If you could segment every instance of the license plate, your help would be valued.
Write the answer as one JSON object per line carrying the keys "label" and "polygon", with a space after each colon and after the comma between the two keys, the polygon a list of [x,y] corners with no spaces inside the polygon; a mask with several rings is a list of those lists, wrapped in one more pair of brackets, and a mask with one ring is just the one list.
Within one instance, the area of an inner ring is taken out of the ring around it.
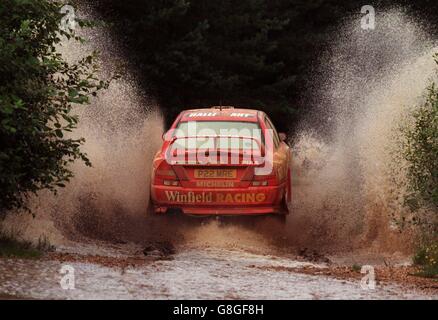
{"label": "license plate", "polygon": [[235,179],[237,175],[236,169],[195,169],[194,173],[194,177],[200,179],[222,179],[220,178],[227,179]]}

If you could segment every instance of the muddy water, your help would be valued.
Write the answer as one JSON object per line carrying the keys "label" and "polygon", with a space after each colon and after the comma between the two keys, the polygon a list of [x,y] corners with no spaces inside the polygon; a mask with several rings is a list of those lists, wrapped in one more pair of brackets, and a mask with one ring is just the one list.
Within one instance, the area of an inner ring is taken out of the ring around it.
{"label": "muddy water", "polygon": [[[438,295],[427,294],[397,285],[377,283],[375,290],[363,290],[359,280],[341,280],[326,276],[300,273],[299,269],[307,267],[319,268],[325,271],[333,266],[325,262],[326,257],[316,255],[304,257],[297,255],[293,248],[287,247],[280,248],[277,243],[277,239],[263,235],[258,226],[244,226],[212,221],[207,223],[181,227],[179,239],[174,238],[170,244],[166,242],[134,243],[115,244],[110,242],[84,239],[80,242],[67,241],[46,258],[39,260],[0,259],[0,296],[10,296],[41,299],[438,299]],[[377,255],[365,256],[358,254],[342,254],[338,256],[328,256],[329,260],[345,265],[360,264],[367,262],[378,264],[384,260],[377,259]],[[63,290],[60,285],[61,275],[60,270],[65,264],[74,268],[75,290]],[[394,261],[399,262],[407,262],[398,256]]]}
{"label": "muddy water", "polygon": [[330,50],[321,55],[321,63],[317,65],[310,76],[308,93],[305,100],[313,109],[299,127],[294,129],[297,133],[293,140],[294,163],[293,178],[293,195],[296,217],[290,232],[309,230],[297,240],[304,245],[312,245],[318,248],[327,247],[336,250],[352,250],[363,247],[384,251],[404,250],[408,254],[412,249],[413,232],[407,228],[401,234],[393,222],[412,218],[404,203],[409,187],[409,180],[406,175],[408,164],[402,158],[403,138],[399,127],[409,119],[409,113],[423,101],[426,87],[436,78],[436,66],[432,55],[438,51],[436,36],[427,32],[417,19],[406,14],[404,10],[396,8],[388,11],[379,10],[376,17],[378,24],[375,30],[361,30],[357,18],[347,19],[334,36]]}
{"label": "muddy water", "polygon": [[[116,265],[111,267],[98,264],[79,262],[40,261],[0,259],[0,295],[41,299],[239,299],[395,299],[438,298],[429,296],[394,285],[379,285],[373,290],[365,290],[361,288],[359,281],[347,281],[321,276],[315,276],[276,270],[269,267],[301,268],[308,265],[325,268],[325,264],[315,264],[293,260],[289,257],[259,254],[237,249],[215,248],[205,248],[186,246],[180,249],[173,255],[145,262],[136,266],[121,267]],[[75,290],[63,290],[60,285],[61,276],[60,269],[66,263],[74,268],[75,282]],[[112,257],[122,257],[128,254],[137,255],[135,246],[111,248]],[[75,250],[88,251],[104,253],[102,247],[78,245]],[[59,249],[71,251],[72,247]]]}
{"label": "muddy water", "polygon": [[[75,163],[75,179],[56,197],[44,193],[31,204],[38,217],[34,220],[28,216],[9,216],[5,226],[9,228],[20,227],[24,238],[36,241],[41,236],[47,236],[61,253],[78,254],[85,258],[63,263],[55,259],[34,261],[0,259],[0,295],[11,295],[20,297],[74,299],[116,298],[127,299],[185,298],[312,299],[360,298],[381,299],[428,298],[422,294],[394,285],[382,285],[371,291],[362,290],[358,282],[276,270],[269,267],[303,267],[310,264],[281,253],[280,243],[300,249],[305,247],[346,256],[359,247],[376,257],[384,250],[395,252],[406,249],[409,235],[399,239],[397,231],[390,228],[390,214],[403,211],[397,199],[404,190],[396,187],[404,181],[402,163],[391,160],[392,129],[397,126],[399,118],[418,100],[432,75],[431,44],[421,29],[408,17],[396,11],[385,13],[380,22],[381,29],[365,35],[348,25],[335,42],[328,69],[320,71],[323,79],[315,77],[314,84],[323,84],[322,90],[313,90],[317,112],[309,123],[304,122],[294,142],[294,191],[293,216],[288,221],[285,234],[279,233],[276,227],[266,223],[257,225],[254,232],[232,225],[222,229],[211,223],[199,228],[146,219],[150,170],[153,155],[160,145],[163,122],[157,105],[144,94],[129,72],[93,101],[89,107],[75,109],[82,119],[75,135],[87,138],[84,147],[93,164],[93,169]],[[86,49],[102,49],[106,74],[114,68],[115,60],[124,58],[103,30],[88,35],[91,40]],[[175,255],[145,257],[142,252],[146,242],[155,239],[171,241],[177,248]],[[67,263],[75,268],[76,290],[61,290],[59,283],[61,266]],[[72,60],[80,58],[83,49],[74,44],[65,42],[62,53]],[[141,262],[130,266],[117,261],[133,257]],[[105,263],[91,263],[87,257],[100,256]],[[400,174],[394,176],[386,164],[392,164]],[[131,241],[137,244],[116,245]]]}
{"label": "muddy water", "polygon": [[[392,160],[388,146],[394,145],[391,130],[398,125],[398,119],[419,99],[433,73],[432,40],[413,20],[396,9],[379,16],[379,29],[370,34],[357,29],[357,20],[347,22],[334,41],[328,62],[321,65],[311,81],[322,88],[312,88],[309,98],[316,106],[311,121],[303,121],[293,142],[293,214],[286,225],[288,245],[327,251],[347,252],[358,248],[409,252],[412,237],[391,228],[391,217],[403,213],[403,163]],[[42,235],[55,245],[62,245],[66,239],[84,237],[115,242],[134,241],[141,244],[146,239],[161,237],[173,239],[180,236],[180,225],[170,225],[145,219],[149,202],[149,191],[151,164],[154,154],[160,148],[163,120],[158,105],[145,94],[127,67],[121,79],[112,83],[109,89],[93,99],[91,105],[86,107],[79,106],[73,110],[80,116],[79,128],[72,135],[87,138],[83,148],[93,164],[92,169],[75,162],[73,169],[76,177],[56,196],[43,192],[30,203],[37,217],[33,219],[27,214],[16,216],[10,215],[5,223],[6,228],[19,229],[25,239],[36,241]],[[68,61],[74,61],[96,48],[103,53],[103,75],[116,71],[117,62],[125,58],[124,53],[110,37],[108,30],[97,28],[84,34],[91,41],[82,47],[72,41],[65,41],[60,50]],[[259,232],[265,237],[257,240],[262,248],[267,248],[263,243],[278,235],[276,229],[268,225],[262,225]],[[213,234],[218,241],[230,241],[224,230]],[[184,230],[184,237],[191,239],[192,235]],[[388,168],[389,163],[397,168]]]}

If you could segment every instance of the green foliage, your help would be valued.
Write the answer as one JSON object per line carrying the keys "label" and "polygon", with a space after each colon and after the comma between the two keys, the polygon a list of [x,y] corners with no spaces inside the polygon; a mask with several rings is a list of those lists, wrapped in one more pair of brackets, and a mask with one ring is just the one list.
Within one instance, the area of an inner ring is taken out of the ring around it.
{"label": "green foliage", "polygon": [[362,267],[361,266],[357,264],[353,264],[351,268],[352,270],[352,271],[356,272],[360,272]]}
{"label": "green foliage", "polygon": [[408,171],[410,182],[411,194],[409,198],[409,203],[412,209],[416,209],[423,205],[431,206],[433,210],[438,210],[438,89],[434,83],[429,87],[425,103],[413,112],[414,125],[407,127],[404,131],[406,142],[404,146],[404,157],[409,163]]}
{"label": "green foliage", "polygon": [[[268,112],[280,130],[289,130],[294,123],[312,107],[312,101],[302,100],[303,96],[312,96],[314,92],[302,93],[318,86],[314,81],[315,63],[331,44],[341,21],[354,14],[360,22],[360,10],[365,2],[357,0],[341,1],[323,0],[156,0],[84,0],[112,24],[114,33],[125,46],[128,59],[132,64],[132,69],[137,71],[148,93],[154,94],[167,116],[168,125],[181,109],[220,104],[261,108]],[[399,4],[412,11],[414,16],[427,16],[431,26],[438,25],[438,2],[427,0],[410,1],[406,0],[380,0],[374,4],[377,11]]]}
{"label": "green foliage", "polygon": [[421,247],[416,254],[413,259],[414,264],[421,267],[422,270],[419,275],[427,277],[433,277],[438,278],[438,242],[433,244]]}
{"label": "green foliage", "polygon": [[[412,113],[413,123],[402,128],[405,140],[403,148],[403,157],[408,163],[408,182],[409,192],[406,202],[413,214],[412,220],[415,225],[419,226],[422,232],[422,240],[423,244],[414,257],[414,263],[422,268],[419,275],[429,277],[438,277],[438,165],[438,89],[434,83],[428,89],[426,98],[424,103]],[[435,60],[438,64],[438,55],[436,55]]]}
{"label": "green foliage", "polygon": [[43,0],[2,0],[0,6],[0,141],[2,147],[0,153],[0,214],[10,209],[26,207],[25,200],[29,193],[35,193],[41,189],[46,188],[56,192],[56,187],[63,187],[73,175],[67,166],[77,158],[90,165],[88,158],[79,149],[84,140],[67,138],[64,134],[75,129],[79,118],[71,113],[73,104],[87,104],[89,97],[108,85],[108,81],[99,80],[96,75],[98,68],[96,61],[97,54],[93,53],[75,64],[68,64],[56,50],[56,45],[60,43],[63,37],[72,38],[82,41],[72,30],[64,31],[59,28],[62,16],[60,12],[61,4],[55,1]]}
{"label": "green foliage", "polygon": [[[149,92],[153,91],[163,108],[170,111],[166,121],[171,121],[182,108],[210,105],[238,105],[270,108],[274,112],[284,116],[289,114],[287,101],[288,89],[295,78],[285,73],[283,61],[278,58],[279,51],[275,35],[289,25],[289,19],[275,14],[268,1],[264,0],[225,1],[183,0],[127,0],[122,2],[118,1],[100,1],[97,8],[112,25],[115,32],[126,45],[130,60],[148,87]],[[283,121],[282,117],[277,118]]]}
{"label": "green foliage", "polygon": [[53,251],[54,248],[45,237],[40,238],[37,244],[24,240],[20,240],[17,234],[13,232],[0,231],[0,257],[17,257],[22,258],[33,259],[41,257],[45,252]]}

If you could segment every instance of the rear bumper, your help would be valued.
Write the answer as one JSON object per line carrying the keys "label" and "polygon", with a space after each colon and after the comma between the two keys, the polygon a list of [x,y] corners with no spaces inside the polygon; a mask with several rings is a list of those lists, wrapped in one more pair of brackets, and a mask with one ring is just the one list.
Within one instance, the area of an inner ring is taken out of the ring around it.
{"label": "rear bumper", "polygon": [[175,209],[185,214],[192,215],[246,215],[283,214],[287,214],[287,209],[282,205],[285,185],[226,189],[192,189],[180,187],[159,186],[151,185],[151,198],[156,214],[165,214],[168,210]]}
{"label": "rear bumper", "polygon": [[252,216],[274,214],[286,214],[285,209],[278,207],[260,207],[254,208],[242,207],[228,208],[206,207],[200,207],[178,206],[160,206],[154,205],[155,213],[160,214],[165,214],[169,211],[175,210],[187,215],[208,216],[212,215],[243,216]]}

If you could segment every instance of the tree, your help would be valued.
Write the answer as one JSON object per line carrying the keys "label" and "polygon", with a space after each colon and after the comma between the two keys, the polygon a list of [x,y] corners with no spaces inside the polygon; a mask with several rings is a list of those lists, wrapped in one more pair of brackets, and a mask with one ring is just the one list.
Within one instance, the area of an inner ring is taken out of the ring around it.
{"label": "tree", "polygon": [[149,92],[155,95],[168,116],[166,120],[170,122],[182,108],[210,105],[237,105],[261,107],[275,111],[281,109],[281,101],[284,102],[286,89],[290,82],[290,77],[282,72],[284,65],[274,54],[277,49],[277,44],[271,34],[281,30],[288,22],[287,18],[278,18],[270,14],[267,0],[222,1],[186,0],[127,0],[122,2],[118,1],[100,1],[97,6],[98,12],[102,13],[104,19],[112,22],[114,32],[126,46],[128,56],[132,62],[133,69],[137,70]]}
{"label": "tree", "polygon": [[[434,82],[428,87],[426,98],[424,102],[412,112],[411,116],[413,121],[402,126],[402,132],[405,143],[403,144],[402,155],[407,162],[408,176],[408,193],[406,201],[412,211],[412,222],[420,228],[422,232],[421,246],[414,257],[414,263],[421,266],[421,275],[438,278],[438,88]],[[438,53],[434,58],[438,64]]]}
{"label": "tree", "polygon": [[[0,215],[10,209],[26,207],[26,199],[29,194],[46,188],[56,192],[56,188],[63,187],[73,175],[67,166],[78,158],[90,166],[89,158],[79,149],[84,140],[67,138],[64,134],[75,129],[78,119],[72,112],[72,105],[88,103],[89,97],[108,85],[109,81],[99,80],[96,75],[98,69],[96,52],[76,63],[68,64],[56,50],[56,45],[61,42],[63,37],[73,37],[78,41],[83,40],[75,35],[73,30],[61,30],[60,23],[62,16],[60,12],[61,4],[55,1],[43,0],[2,0],[0,7],[0,141],[1,148],[0,153]],[[79,21],[81,26],[91,25],[85,21]]]}
{"label": "tree", "polygon": [[[426,98],[423,104],[416,108],[411,115],[413,122],[402,126],[402,130],[404,139],[402,154],[408,165],[409,190],[410,194],[407,198],[407,202],[411,208],[415,211],[422,207],[429,207],[434,214],[433,220],[429,217],[423,221],[418,217],[416,217],[421,224],[434,225],[433,231],[438,234],[438,129],[438,88],[434,82],[428,87]],[[435,60],[438,65],[438,54],[435,54]]]}

